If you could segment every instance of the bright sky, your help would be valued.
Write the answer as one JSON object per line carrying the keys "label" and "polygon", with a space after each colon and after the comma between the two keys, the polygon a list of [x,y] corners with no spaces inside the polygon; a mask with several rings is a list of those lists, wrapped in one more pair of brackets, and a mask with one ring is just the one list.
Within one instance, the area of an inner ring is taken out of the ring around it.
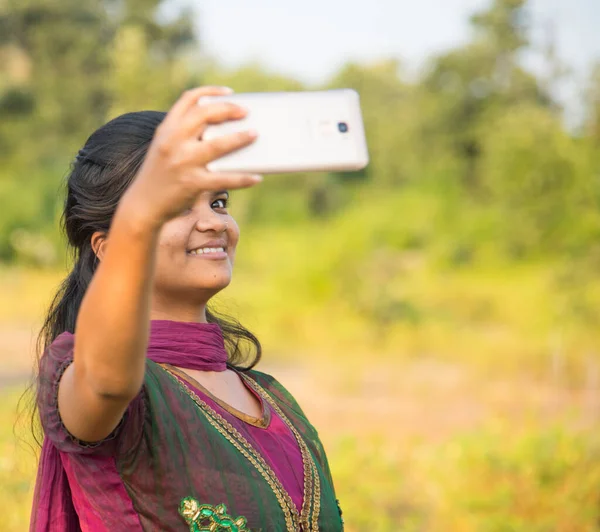
{"label": "bright sky", "polygon": [[[488,0],[369,0],[205,0],[197,5],[199,29],[204,51],[231,66],[254,60],[282,73],[289,74],[310,83],[321,81],[350,59],[368,60],[386,57],[398,57],[412,72],[422,66],[424,59],[436,52],[461,43],[469,38],[468,16],[490,4]],[[559,54],[574,71],[573,79],[561,88],[560,95],[572,106],[582,88],[585,72],[594,60],[600,60],[600,0],[529,0],[533,22],[538,28],[547,27],[550,22],[554,24]],[[542,44],[543,31],[533,33],[534,42]]]}

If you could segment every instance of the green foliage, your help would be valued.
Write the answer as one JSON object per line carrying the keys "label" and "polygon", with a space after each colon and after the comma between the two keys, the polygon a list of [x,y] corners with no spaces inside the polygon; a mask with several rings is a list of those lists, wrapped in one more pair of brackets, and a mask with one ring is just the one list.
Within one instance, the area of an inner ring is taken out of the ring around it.
{"label": "green foliage", "polygon": [[400,458],[397,448],[393,448],[383,437],[365,435],[359,439],[350,436],[339,438],[328,450],[337,492],[342,507],[345,524],[352,530],[414,532],[429,530],[426,526],[430,509],[426,505],[423,492],[415,491],[414,480],[410,477],[413,473],[410,463]]}
{"label": "green foliage", "polygon": [[[354,64],[346,65],[330,83],[330,87],[349,87],[357,90],[360,95],[370,154],[370,164],[366,172],[366,177],[389,186],[397,185],[408,178],[408,169],[403,156],[411,153],[407,148],[408,133],[404,124],[415,124],[403,111],[408,110],[405,103],[409,89],[399,79],[399,66],[396,61],[388,61],[365,67]],[[397,123],[402,116],[402,124]],[[403,157],[397,157],[400,152]]]}
{"label": "green foliage", "polygon": [[461,165],[459,177],[468,191],[475,194],[479,189],[481,177],[479,162],[483,149],[481,139],[490,128],[490,122],[497,115],[502,115],[514,105],[532,104],[541,108],[551,106],[552,102],[548,92],[532,74],[523,70],[519,61],[519,53],[528,45],[526,0],[496,0],[489,9],[474,15],[471,20],[475,31],[474,39],[465,46],[443,54],[433,60],[429,71],[424,80],[424,86],[433,101],[431,119],[435,125],[433,132],[437,142],[447,146]]}
{"label": "green foliage", "polygon": [[572,431],[562,426],[543,427],[532,424],[516,436],[514,430],[506,426],[490,426],[473,433],[455,436],[440,444],[413,442],[406,447],[392,448],[385,437],[361,437],[361,445],[354,437],[340,438],[328,449],[346,521],[355,530],[418,532],[445,530],[467,532],[596,532],[600,513],[598,490],[600,483],[600,443],[593,433]]}
{"label": "green foliage", "polygon": [[[492,122],[482,141],[483,153],[481,164],[482,181],[487,193],[490,207],[498,210],[502,220],[499,233],[500,240],[511,252],[521,255],[529,251],[548,253],[559,252],[580,236],[577,230],[581,219],[597,218],[594,213],[598,206],[587,196],[587,192],[593,192],[592,177],[582,145],[566,134],[557,119],[549,111],[530,105],[521,105],[512,108]],[[586,230],[594,230],[589,225]]]}
{"label": "green foliage", "polygon": [[31,502],[33,483],[37,461],[37,456],[34,450],[32,438],[28,434],[25,426],[19,426],[17,438],[15,430],[17,403],[21,390],[14,389],[2,390],[0,405],[0,510],[3,515],[2,529],[8,532],[16,532],[27,529],[31,508]]}
{"label": "green foliage", "polygon": [[[370,166],[361,173],[272,177],[268,183],[239,198],[238,209],[241,222],[252,225],[302,223],[308,219],[324,220],[349,207],[356,195],[403,195],[407,188],[419,187],[422,197],[440,196],[429,234],[408,237],[428,249],[444,249],[447,263],[459,266],[487,254],[486,248],[513,258],[560,255],[564,250],[582,250],[592,242],[598,230],[596,177],[600,163],[593,146],[597,145],[595,118],[597,84],[592,76],[588,97],[591,118],[586,127],[587,138],[573,139],[556,116],[556,106],[549,96],[550,88],[521,66],[518,54],[528,47],[529,24],[525,0],[496,0],[489,8],[472,16],[473,41],[433,58],[421,79],[405,81],[399,61],[390,60],[368,65],[349,63],[327,83],[327,87],[353,87],[360,93],[371,158]],[[29,248],[61,245],[56,222],[61,200],[56,193],[72,155],[95,126],[124,111],[146,108],[166,109],[183,89],[197,83],[226,84],[239,91],[302,90],[302,84],[253,64],[226,71],[213,60],[198,61],[189,10],[176,11],[169,20],[157,16],[164,2],[157,0],[99,1],[86,4],[7,0],[0,9],[0,22],[10,29],[0,47],[0,115],[0,198],[11,207],[0,213],[0,256],[2,260],[50,263],[62,254],[56,249],[41,260]],[[398,313],[417,319],[418,314],[401,302]]]}
{"label": "green foliage", "polygon": [[63,199],[58,192],[73,156],[93,130],[116,113],[144,108],[168,108],[181,91],[192,83],[186,56],[195,45],[189,10],[182,10],[168,21],[157,19],[156,14],[163,2],[159,0],[137,0],[77,2],[70,0],[57,2],[42,0],[8,0],[0,5],[0,27],[4,28],[0,45],[0,198],[4,208],[0,214],[0,260],[48,265],[58,263],[63,244],[58,232],[58,215]]}
{"label": "green foliage", "polygon": [[596,149],[600,146],[600,59],[595,65],[592,70],[586,96],[587,112],[587,119],[585,124],[586,132],[592,140],[593,144]]}
{"label": "green foliage", "polygon": [[478,32],[478,37],[482,40],[487,40],[501,52],[511,53],[520,49],[529,43],[527,32],[527,14],[526,10],[527,0],[496,0],[488,9],[474,14],[471,18],[473,25]]}
{"label": "green foliage", "polygon": [[444,500],[436,516],[436,522],[453,524],[453,529],[462,531],[517,532],[575,531],[590,532],[597,530],[600,514],[598,491],[600,484],[600,441],[591,434],[572,432],[561,426],[550,427],[517,435],[508,427],[496,426],[455,440],[443,446],[435,460],[433,475],[439,481]]}
{"label": "green foliage", "polygon": [[[555,314],[580,329],[596,322],[597,296],[587,288],[595,283],[599,263],[600,207],[597,179],[600,166],[593,118],[577,138],[568,132],[558,117],[547,84],[522,68],[518,54],[528,47],[529,24],[526,1],[498,0],[473,17],[472,42],[434,57],[421,78],[407,80],[397,59],[369,64],[347,63],[325,86],[352,87],[360,93],[372,162],[364,172],[283,176],[270,176],[263,185],[233,196],[233,212],[250,238],[267,234],[282,258],[277,269],[262,269],[275,279],[274,299],[290,284],[302,286],[302,304],[318,313],[318,305],[336,298],[364,323],[372,324],[377,339],[396,338],[398,325],[409,335],[446,319],[449,325],[456,317],[434,298],[427,302],[406,288],[400,280],[424,272],[473,271],[480,267],[496,271],[529,261],[545,261],[551,274],[548,289],[556,292]],[[57,265],[63,261],[63,242],[58,230],[62,198],[60,185],[73,154],[96,124],[128,109],[167,108],[183,88],[200,82],[233,86],[237,91],[302,90],[303,84],[253,64],[225,70],[214,60],[196,61],[197,49],[187,11],[175,11],[169,20],[156,16],[163,3],[157,0],[127,0],[76,5],[30,0],[18,3],[9,0],[0,8],[1,23],[14,28],[0,47],[0,69],[5,75],[0,77],[0,201],[0,261],[22,264]],[[51,22],[68,10],[67,20],[81,20],[87,30],[84,34]],[[591,77],[587,100],[590,118],[597,115],[597,75]],[[299,253],[303,246],[319,248],[316,255]],[[71,45],[63,55],[57,47]],[[54,41],[56,28],[65,31]]]}

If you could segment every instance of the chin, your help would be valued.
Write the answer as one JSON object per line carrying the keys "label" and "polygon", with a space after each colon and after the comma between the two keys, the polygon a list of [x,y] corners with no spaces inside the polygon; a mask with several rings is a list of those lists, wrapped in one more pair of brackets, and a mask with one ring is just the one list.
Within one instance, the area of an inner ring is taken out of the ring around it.
{"label": "chin", "polygon": [[230,284],[231,280],[231,275],[217,275],[215,276],[207,276],[206,278],[198,279],[194,284],[195,287],[199,289],[215,291],[219,291],[225,288]]}

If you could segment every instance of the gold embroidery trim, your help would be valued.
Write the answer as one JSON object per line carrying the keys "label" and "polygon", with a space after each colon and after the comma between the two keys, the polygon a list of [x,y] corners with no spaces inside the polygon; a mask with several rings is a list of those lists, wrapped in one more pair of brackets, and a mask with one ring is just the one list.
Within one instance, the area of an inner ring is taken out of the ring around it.
{"label": "gold embroidery trim", "polygon": [[[301,515],[301,522],[302,530],[314,532],[319,532],[318,519],[320,512],[320,480],[316,465],[305,441],[272,397],[255,381],[246,375],[240,373],[243,379],[258,392],[261,396],[265,398],[291,430],[298,442],[300,447],[304,466],[304,474],[305,482],[304,497]],[[312,519],[310,518],[311,510],[312,506]],[[305,503],[310,500],[309,504]]]}
{"label": "gold embroidery trim", "polygon": [[[269,402],[292,431],[298,442],[301,452],[304,470],[304,495],[300,517],[293,501],[275,474],[259,453],[251,445],[232,425],[200,398],[191,390],[168,368],[161,365],[170,377],[174,380],[181,390],[191,398],[213,427],[220,433],[243,455],[247,458],[267,482],[275,495],[283,512],[288,532],[303,531],[318,532],[318,518],[320,511],[320,482],[315,464],[304,440],[271,397],[259,384],[244,375],[240,374],[257,392]],[[312,508],[312,520],[310,517]]]}

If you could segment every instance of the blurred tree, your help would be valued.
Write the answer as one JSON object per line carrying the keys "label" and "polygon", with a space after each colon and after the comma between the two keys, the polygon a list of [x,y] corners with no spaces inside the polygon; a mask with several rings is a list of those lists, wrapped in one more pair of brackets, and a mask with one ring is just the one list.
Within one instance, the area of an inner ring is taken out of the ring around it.
{"label": "blurred tree", "polygon": [[[585,139],[574,139],[565,131],[551,93],[563,72],[556,58],[553,31],[549,31],[543,54],[548,68],[536,77],[520,64],[521,52],[530,49],[526,0],[492,0],[488,8],[472,16],[473,39],[466,45],[437,56],[420,79],[408,80],[396,58],[368,64],[348,63],[326,84],[326,88],[352,87],[360,94],[371,159],[365,172],[275,176],[258,188],[234,194],[235,213],[244,223],[261,224],[304,222],[311,217],[325,218],[340,211],[351,197],[362,205],[399,193],[415,198],[406,215],[414,226],[417,213],[425,218],[423,230],[406,232],[415,241],[466,261],[494,236],[498,245],[516,255],[533,252],[560,253],[560,249],[585,249],[598,232],[597,156],[600,139],[600,66],[590,81]],[[56,243],[58,183],[72,154],[98,124],[121,112],[146,108],[166,109],[184,88],[203,83],[230,85],[238,91],[304,90],[304,84],[251,63],[233,70],[222,68],[216,60],[199,56],[191,9],[171,0],[92,0],[81,5],[72,0],[0,0],[0,202],[12,206],[0,212],[0,258],[27,257],[27,243],[40,248],[39,234]],[[392,225],[398,225],[398,213],[394,213]]]}
{"label": "blurred tree", "polygon": [[355,89],[360,95],[362,108],[370,155],[370,163],[368,169],[358,174],[345,174],[341,176],[344,180],[362,178],[373,178],[378,186],[397,185],[410,179],[415,174],[415,166],[412,154],[412,147],[415,134],[414,130],[418,124],[418,110],[414,105],[414,88],[400,79],[400,63],[396,60],[388,60],[368,65],[348,64],[329,82],[328,87],[333,88],[347,87]]}
{"label": "blurred tree", "polygon": [[[0,184],[0,200],[4,203],[15,202],[21,206],[17,216],[10,217],[6,211],[0,215],[0,257],[8,258],[17,252],[18,242],[9,235],[20,228],[40,232],[44,226],[57,227],[58,181],[65,170],[67,158],[80,147],[91,132],[117,112],[153,107],[166,108],[190,81],[183,52],[195,46],[195,39],[189,9],[175,9],[167,16],[157,16],[166,1],[160,0],[94,0],[82,3],[75,0],[3,0],[0,4],[0,169],[0,178],[21,181],[19,188],[12,183]],[[37,242],[35,237],[27,241]]]}
{"label": "blurred tree", "polygon": [[250,63],[238,68],[232,69],[226,69],[220,66],[217,61],[209,58],[203,62],[201,70],[203,77],[212,85],[220,85],[232,87],[238,92],[288,91],[297,91],[305,89],[304,85],[295,79],[273,72],[267,70],[261,65],[257,63]]}
{"label": "blurred tree", "polygon": [[[72,0],[53,2],[42,0],[7,0],[4,11],[0,16],[1,22],[8,30],[3,40],[15,62],[20,61],[26,64],[27,75],[18,79],[9,80],[2,98],[4,110],[12,111],[13,121],[4,131],[4,138],[14,138],[12,131],[15,126],[26,129],[19,140],[26,138],[31,142],[25,143],[29,156],[53,154],[65,140],[89,131],[103,119],[108,105],[108,97],[105,79],[108,67],[106,51],[112,37],[112,32],[106,12],[99,1],[83,3]],[[25,106],[6,103],[15,100],[15,94],[31,94],[32,105]],[[31,153],[34,144],[37,149]]]}
{"label": "blurred tree", "polygon": [[[17,118],[27,116],[30,129],[28,138],[39,141],[51,155],[65,145],[65,139],[73,138],[79,141],[105,120],[113,100],[131,102],[143,86],[165,87],[164,83],[150,83],[162,77],[151,66],[169,64],[182,48],[195,42],[189,10],[184,10],[167,22],[162,22],[155,16],[163,0],[95,0],[83,3],[72,0],[51,1],[47,0],[6,0],[5,8],[0,14],[0,27],[7,29],[1,42],[6,54],[13,58],[11,70],[13,81],[6,83],[1,107]],[[135,77],[138,83],[131,85],[111,81],[114,69],[121,76]],[[28,76],[15,76],[15,64],[18,60],[27,65]],[[129,55],[124,64],[119,64],[114,68],[112,61],[123,62],[121,55]],[[136,67],[143,59],[147,65],[145,70]],[[165,84],[171,86],[185,85],[185,80],[177,83]],[[31,94],[32,106],[26,97]],[[124,86],[130,89],[130,93],[122,90]],[[123,74],[130,65],[131,71]]]}
{"label": "blurred tree", "polygon": [[[196,42],[193,24],[193,10],[190,5],[184,5],[169,17],[164,14],[158,16],[159,10],[170,3],[163,0],[105,0],[109,13],[112,13],[116,23],[120,26],[136,26],[143,32],[151,52],[154,56],[164,60],[172,60],[178,56],[182,48]],[[172,1],[169,7],[174,7]]]}
{"label": "blurred tree", "polygon": [[480,140],[482,148],[481,170],[482,182],[490,209],[496,209],[500,216],[498,226],[499,241],[512,255],[519,256],[532,253],[561,254],[577,237],[577,228],[586,208],[590,206],[581,195],[589,180],[583,147],[566,133],[560,121],[548,110],[530,103],[513,106],[502,115],[497,116]]}
{"label": "blurred tree", "polygon": [[187,51],[196,52],[197,44],[193,26],[193,12],[191,7],[185,7],[168,18],[156,16],[163,4],[170,4],[162,0],[107,0],[108,7],[113,16],[116,29],[110,55],[111,66],[110,81],[111,107],[108,115],[114,116],[124,112],[150,108],[167,109],[185,88],[192,84],[192,74],[187,64]]}
{"label": "blurred tree", "polygon": [[[43,248],[39,241],[47,226],[55,227],[58,180],[64,171],[64,161],[59,169],[57,158],[73,149],[74,142],[93,129],[103,119],[108,103],[105,78],[108,67],[106,50],[112,36],[109,21],[100,2],[77,3],[73,0],[55,2],[48,0],[5,0],[0,7],[0,25],[3,29],[0,44],[0,54],[8,60],[1,65],[3,81],[0,85],[0,199],[2,204],[15,206],[0,213],[0,257],[27,256],[26,246]],[[32,238],[22,238],[24,231],[31,231]]]}
{"label": "blurred tree", "polygon": [[481,133],[495,114],[502,114],[513,104],[528,102],[542,106],[549,106],[552,100],[535,78],[519,65],[519,53],[529,45],[527,37],[528,21],[525,0],[495,0],[490,8],[474,15],[471,20],[475,32],[473,41],[466,46],[437,57],[433,62],[424,83],[434,103],[429,110],[428,122],[433,142],[440,142],[448,146],[463,164],[463,183],[473,192],[478,190],[480,177],[477,167],[482,148],[480,140]]}
{"label": "blurred tree", "polygon": [[593,66],[586,97],[586,115],[587,117],[585,125],[586,130],[585,133],[591,138],[595,148],[600,148],[600,62],[598,62]]}

